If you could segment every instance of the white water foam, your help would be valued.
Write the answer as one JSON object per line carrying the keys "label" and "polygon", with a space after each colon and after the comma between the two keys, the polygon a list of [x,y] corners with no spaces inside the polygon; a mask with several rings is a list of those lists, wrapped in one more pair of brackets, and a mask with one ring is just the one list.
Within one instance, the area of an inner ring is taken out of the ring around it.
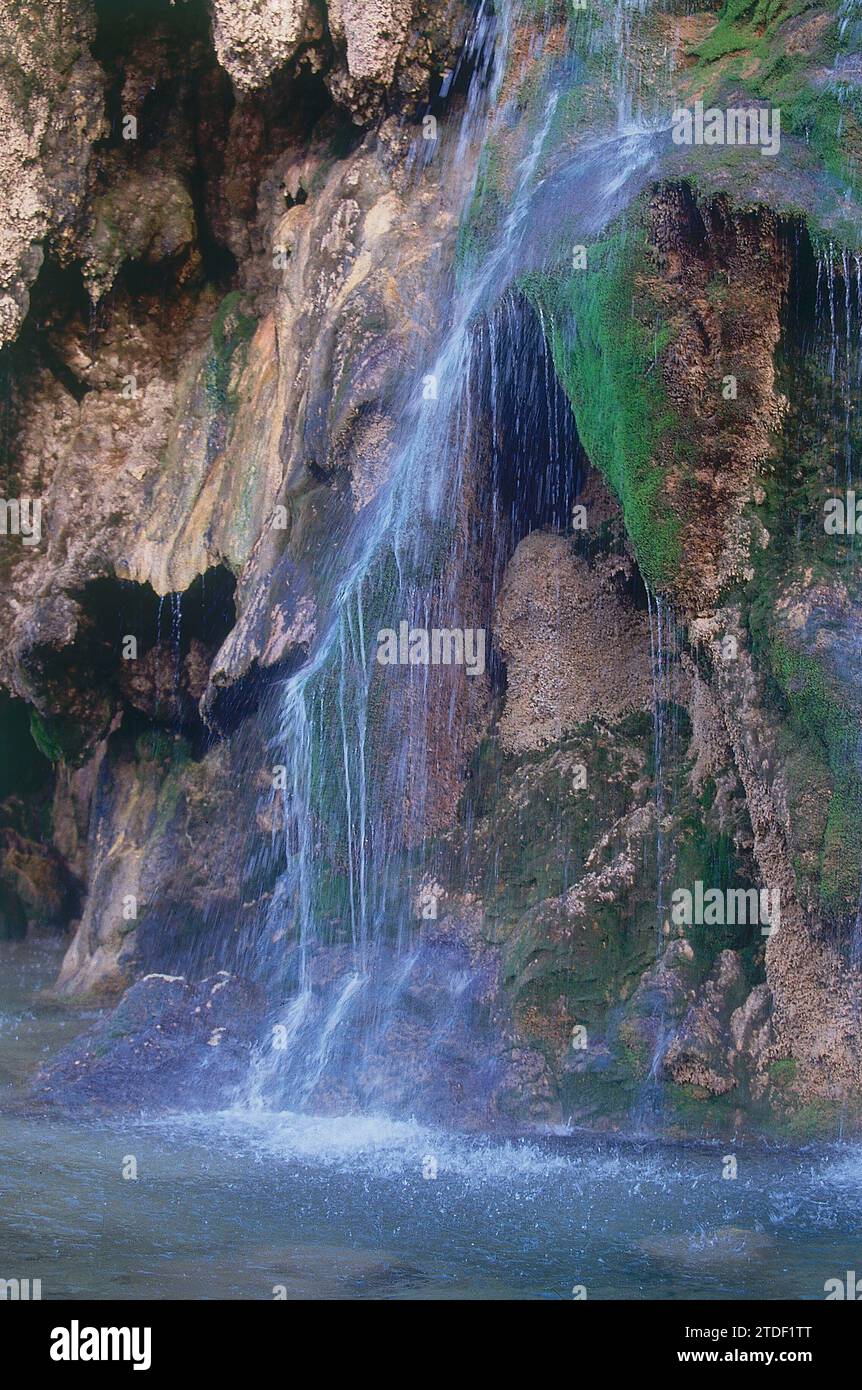
{"label": "white water foam", "polygon": [[564,1180],[567,1188],[579,1191],[607,1183],[656,1184],[663,1187],[681,1177],[666,1156],[610,1152],[582,1148],[565,1151],[545,1145],[539,1140],[502,1139],[458,1134],[412,1120],[396,1120],[381,1114],[312,1115],[289,1111],[249,1111],[243,1108],[210,1113],[176,1115],[153,1123],[175,1135],[252,1153],[257,1158],[287,1164],[294,1162],[323,1170],[359,1173],[377,1178],[412,1177],[422,1181],[425,1162],[433,1158],[437,1180],[456,1178],[464,1187],[504,1187]]}

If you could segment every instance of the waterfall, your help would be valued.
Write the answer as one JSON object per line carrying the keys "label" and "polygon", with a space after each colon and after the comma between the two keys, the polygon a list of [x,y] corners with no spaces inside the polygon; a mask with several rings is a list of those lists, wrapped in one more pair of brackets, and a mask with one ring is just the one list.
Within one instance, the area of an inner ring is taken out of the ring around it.
{"label": "waterfall", "polygon": [[[433,1050],[450,1046],[478,987],[467,966],[447,965],[422,950],[420,901],[433,890],[434,851],[420,847],[434,810],[429,801],[436,755],[428,724],[453,748],[475,692],[462,672],[467,691],[437,685],[428,665],[408,666],[397,690],[384,688],[375,658],[375,634],[405,622],[412,628],[485,629],[491,616],[461,591],[470,567],[470,537],[465,531],[464,461],[475,434],[480,406],[496,410],[494,351],[484,397],[477,401],[474,363],[498,329],[495,317],[498,302],[512,334],[510,285],[532,264],[560,219],[559,198],[567,198],[566,217],[575,237],[598,232],[631,197],[631,184],[646,181],[655,156],[655,132],[624,125],[577,155],[548,185],[542,160],[560,100],[553,84],[515,176],[508,212],[489,251],[452,292],[446,329],[436,358],[406,390],[390,483],[359,519],[334,590],[328,617],[307,663],[281,686],[270,745],[273,769],[278,769],[285,863],[261,935],[268,980],[280,979],[284,998],[257,1047],[239,1103],[264,1108],[340,1109],[381,1105],[408,1110],[435,1085]],[[489,100],[469,99],[454,151],[457,160],[476,147],[478,130],[492,128],[505,59],[501,36],[513,30],[508,14],[493,31],[482,11],[471,44],[494,44]],[[410,1029],[401,1005],[429,993],[429,976],[436,992],[429,1042],[421,1065],[412,1066]],[[547,407],[553,409],[550,356],[543,342],[541,363]],[[385,1055],[397,1057],[400,1065],[386,1067]],[[507,519],[493,516],[490,531]],[[561,433],[550,419],[551,438]]]}
{"label": "waterfall", "polygon": [[[444,627],[473,626],[454,610],[453,585],[434,571],[446,568],[447,544],[457,528],[463,445],[471,436],[470,371],[477,313],[492,286],[512,277],[512,254],[522,234],[532,180],[553,116],[557,95],[552,95],[518,174],[517,191],[497,245],[476,279],[456,295],[441,348],[422,379],[434,387],[426,396],[415,382],[400,423],[400,441],[391,481],[359,535],[349,566],[335,593],[328,624],[309,661],[281,690],[272,762],[284,769],[282,797],[286,867],[274,895],[271,926],[292,925],[284,978],[292,996],[255,1055],[247,1096],[253,1104],[301,1105],[312,1100],[324,1073],[357,1078],[358,1070],[373,1066],[373,1052],[388,1024],[388,1003],[397,995],[414,932],[413,902],[424,868],[411,844],[425,819],[427,743],[421,722],[429,700],[429,668],[411,667],[409,700],[408,729],[397,730],[390,710],[383,712],[383,725],[403,739],[390,756],[370,715],[375,689],[374,637],[378,626],[430,625],[435,610]],[[346,920],[327,924],[320,900],[339,845],[343,846],[341,906]],[[480,113],[469,102],[455,156],[462,157]],[[491,33],[481,16],[477,32],[487,43]],[[502,70],[502,56],[496,52],[494,91]],[[322,982],[319,971],[332,968],[335,977]],[[322,967],[320,949],[328,947],[330,956]]]}
{"label": "waterfall", "polygon": [[[670,885],[668,873],[672,860],[672,846],[668,845],[665,823],[673,814],[673,787],[668,787],[667,772],[678,765],[677,728],[678,710],[676,684],[678,661],[683,635],[662,597],[647,588],[652,686],[653,726],[654,798],[656,818],[655,847],[656,906],[656,966],[660,963],[668,942],[667,935]],[[654,1133],[662,1111],[663,1095],[661,1065],[676,1025],[666,1017],[666,1002],[663,990],[655,991],[652,1054],[647,1074],[634,1107],[633,1121],[637,1130],[645,1134]]]}

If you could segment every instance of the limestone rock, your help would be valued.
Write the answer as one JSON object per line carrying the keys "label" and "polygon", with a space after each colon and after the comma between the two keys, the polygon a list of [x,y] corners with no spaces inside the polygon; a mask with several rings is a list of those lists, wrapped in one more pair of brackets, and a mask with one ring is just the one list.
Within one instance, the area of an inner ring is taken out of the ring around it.
{"label": "limestone rock", "polygon": [[90,227],[81,244],[84,279],[92,300],[96,302],[110,289],[121,265],[127,260],[141,260],[153,264],[193,252],[197,238],[197,231],[192,196],[178,176],[155,170],[141,170],[124,176],[93,204]]}
{"label": "limestone rock", "polygon": [[714,1095],[723,1095],[738,1084],[731,1066],[729,1034],[731,1019],[744,994],[744,983],[739,953],[725,949],[719,955],[696,1001],[687,1014],[680,1029],[669,1046],[663,1060],[664,1071],[677,1083],[697,1086]]}
{"label": "limestone rock", "polygon": [[93,142],[104,133],[102,74],[89,49],[95,34],[95,16],[89,0],[70,0],[62,5],[42,6],[26,0],[2,0],[0,7],[0,128],[4,132],[0,160],[0,346],[14,339],[30,305],[28,291],[42,264],[46,237],[50,238],[60,258],[67,258],[88,187],[88,173]]}
{"label": "limestone rock", "polygon": [[730,1033],[733,1049],[739,1059],[747,1065],[757,1067],[760,1059],[772,1042],[772,1027],[771,1022],[772,1000],[771,992],[767,984],[763,983],[754,988],[744,1001],[733,1013],[730,1020]]}
{"label": "limestone rock", "polygon": [[247,1067],[248,1055],[261,1014],[260,994],[244,979],[224,971],[198,981],[156,973],[147,974],[129,988],[115,1009],[92,1031],[72,1045],[37,1076],[33,1089],[37,1099],[72,1110],[81,1106],[131,1111],[171,1109],[179,1105],[200,1104],[202,1096],[224,1101]]}
{"label": "limestone rock", "polygon": [[627,1003],[619,1028],[619,1038],[632,1054],[643,1077],[663,1057],[667,1044],[667,1032],[679,1023],[693,999],[693,992],[690,969],[694,956],[691,946],[684,937],[670,941],[655,965],[645,972],[633,995]]}
{"label": "limestone rock", "polygon": [[240,92],[248,92],[263,86],[277,69],[282,68],[297,52],[301,44],[321,36],[322,28],[317,7],[311,0],[211,0],[213,19],[213,38],[219,61],[229,74]]}
{"label": "limestone rock", "polygon": [[652,696],[647,617],[622,600],[612,580],[577,556],[571,541],[552,533],[534,532],[520,543],[506,570],[499,597],[495,624],[498,643],[507,665],[507,696],[500,727],[504,746],[513,752],[539,748],[581,723],[592,719],[612,721],[629,711],[648,708]]}

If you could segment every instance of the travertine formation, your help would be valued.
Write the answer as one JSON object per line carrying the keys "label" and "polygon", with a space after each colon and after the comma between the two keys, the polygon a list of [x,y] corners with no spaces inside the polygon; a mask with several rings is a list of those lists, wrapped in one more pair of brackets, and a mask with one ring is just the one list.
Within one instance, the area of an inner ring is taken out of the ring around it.
{"label": "travertine formation", "polygon": [[574,543],[552,533],[535,532],[520,543],[507,568],[498,602],[497,639],[507,666],[507,692],[500,728],[501,742],[508,752],[520,753],[552,743],[581,724],[594,719],[612,723],[628,712],[649,709],[652,697],[646,615],[621,601],[615,581],[625,582],[625,562],[593,569],[575,553]]}
{"label": "travertine formation", "polygon": [[316,5],[308,0],[212,0],[213,40],[218,58],[240,92],[252,91],[264,85],[275,70],[283,67],[298,51],[300,44],[323,36]]}
{"label": "travertine formation", "polygon": [[0,125],[3,135],[0,157],[0,346],[15,338],[29,307],[28,291],[43,261],[47,240],[60,260],[71,258],[75,228],[87,192],[92,143],[104,134],[102,74],[89,49],[97,28],[90,0],[71,0],[67,4],[44,7],[4,0],[0,8]]}
{"label": "travertine formation", "polygon": [[[462,47],[471,7],[430,0],[168,0],[124,34],[85,0],[47,6],[0,0],[0,344],[10,386],[3,436],[4,495],[41,499],[41,544],[2,536],[2,722],[41,751],[38,778],[13,780],[0,802],[0,931],[50,924],[72,932],[58,992],[71,997],[114,997],[137,979],[122,1018],[148,1035],[158,1006],[180,1038],[206,978],[215,980],[254,921],[279,940],[296,931],[278,885],[293,845],[281,846],[291,787],[271,788],[283,747],[271,702],[319,641],[353,544],[386,494],[405,410],[405,383],[419,381],[440,350],[453,273],[470,286],[501,236],[538,129],[535,220],[495,293],[548,336],[550,368],[527,384],[536,400],[493,402],[479,359],[488,325],[477,312],[475,377],[456,441],[458,500],[434,546],[434,600],[488,623],[488,668],[470,684],[459,671],[395,672],[388,708],[376,672],[367,704],[361,770],[380,779],[389,815],[327,861],[313,903],[338,937],[345,870],[385,833],[406,866],[423,921],[403,1010],[381,1066],[394,1096],[406,1064],[468,1125],[561,1119],[618,1124],[660,1077],[668,1095],[667,1124],[718,1129],[743,1112],[802,1134],[858,1122],[862,1092],[858,952],[859,595],[852,568],[818,552],[809,513],[822,481],[812,437],[836,403],[838,323],[852,313],[856,242],[829,252],[801,219],[818,132],[794,150],[792,200],[776,207],[766,165],[738,191],[733,161],[700,179],[674,162],[621,214],[637,253],[630,276],[614,279],[614,229],[589,262],[595,296],[581,303],[569,269],[553,271],[585,140],[606,116],[619,143],[608,73],[565,90],[567,51],[584,40],[566,5],[519,11],[499,89],[486,82],[489,51]],[[573,411],[569,481],[591,518],[586,535],[562,516],[527,516],[497,411],[569,409]],[[717,934],[670,920],[670,890],[710,876],[781,892],[780,931]],[[666,81],[668,44],[696,93],[718,15],[643,17],[629,56],[648,84]],[[415,556],[394,544],[387,573],[363,593],[355,631],[375,620]],[[455,979],[469,1001],[443,1071],[429,1057],[435,1011],[449,1008]],[[833,338],[829,382],[813,359],[793,378],[828,294]],[[325,708],[354,777],[360,728],[333,694]],[[81,1095],[99,1090],[110,1029],[81,1051]],[[818,54],[827,14],[791,31],[794,55]],[[342,941],[314,957],[314,980],[324,985],[347,953]],[[617,364],[594,421],[586,349],[594,378]],[[306,827],[317,853],[342,791]],[[496,91],[485,150],[475,112]],[[855,420],[848,410],[839,444],[851,454]],[[208,1065],[206,1030],[194,1024],[193,1046]],[[132,1076],[145,1053],[123,1040]],[[721,81],[732,42],[715,44]],[[473,1110],[466,1076],[483,1074]],[[793,557],[781,570],[778,531]]]}

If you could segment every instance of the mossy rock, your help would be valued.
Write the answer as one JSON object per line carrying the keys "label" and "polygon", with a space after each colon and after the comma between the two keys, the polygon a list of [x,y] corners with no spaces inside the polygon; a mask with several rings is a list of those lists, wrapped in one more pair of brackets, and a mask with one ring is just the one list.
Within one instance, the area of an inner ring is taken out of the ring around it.
{"label": "mossy rock", "polygon": [[233,291],[224,298],[215,316],[211,331],[211,349],[204,366],[204,388],[207,401],[213,412],[225,411],[234,414],[238,405],[236,390],[232,383],[244,365],[248,344],[253,336],[258,322],[254,316],[242,313],[240,291]]}
{"label": "mossy rock", "polygon": [[770,1066],[769,1071],[770,1079],[775,1086],[783,1090],[792,1086],[796,1078],[797,1072],[797,1064],[794,1058],[784,1058],[775,1061]]}
{"label": "mossy rock", "polygon": [[556,371],[574,411],[580,440],[591,462],[599,468],[620,501],[627,531],[635,548],[640,570],[648,584],[655,590],[671,587],[681,556],[681,522],[671,508],[664,485],[671,467],[686,467],[684,433],[666,397],[657,364],[670,339],[666,328],[662,327],[646,282],[652,269],[644,226],[636,210],[602,241],[589,247],[586,269],[560,268],[527,273],[519,283],[545,322]]}

